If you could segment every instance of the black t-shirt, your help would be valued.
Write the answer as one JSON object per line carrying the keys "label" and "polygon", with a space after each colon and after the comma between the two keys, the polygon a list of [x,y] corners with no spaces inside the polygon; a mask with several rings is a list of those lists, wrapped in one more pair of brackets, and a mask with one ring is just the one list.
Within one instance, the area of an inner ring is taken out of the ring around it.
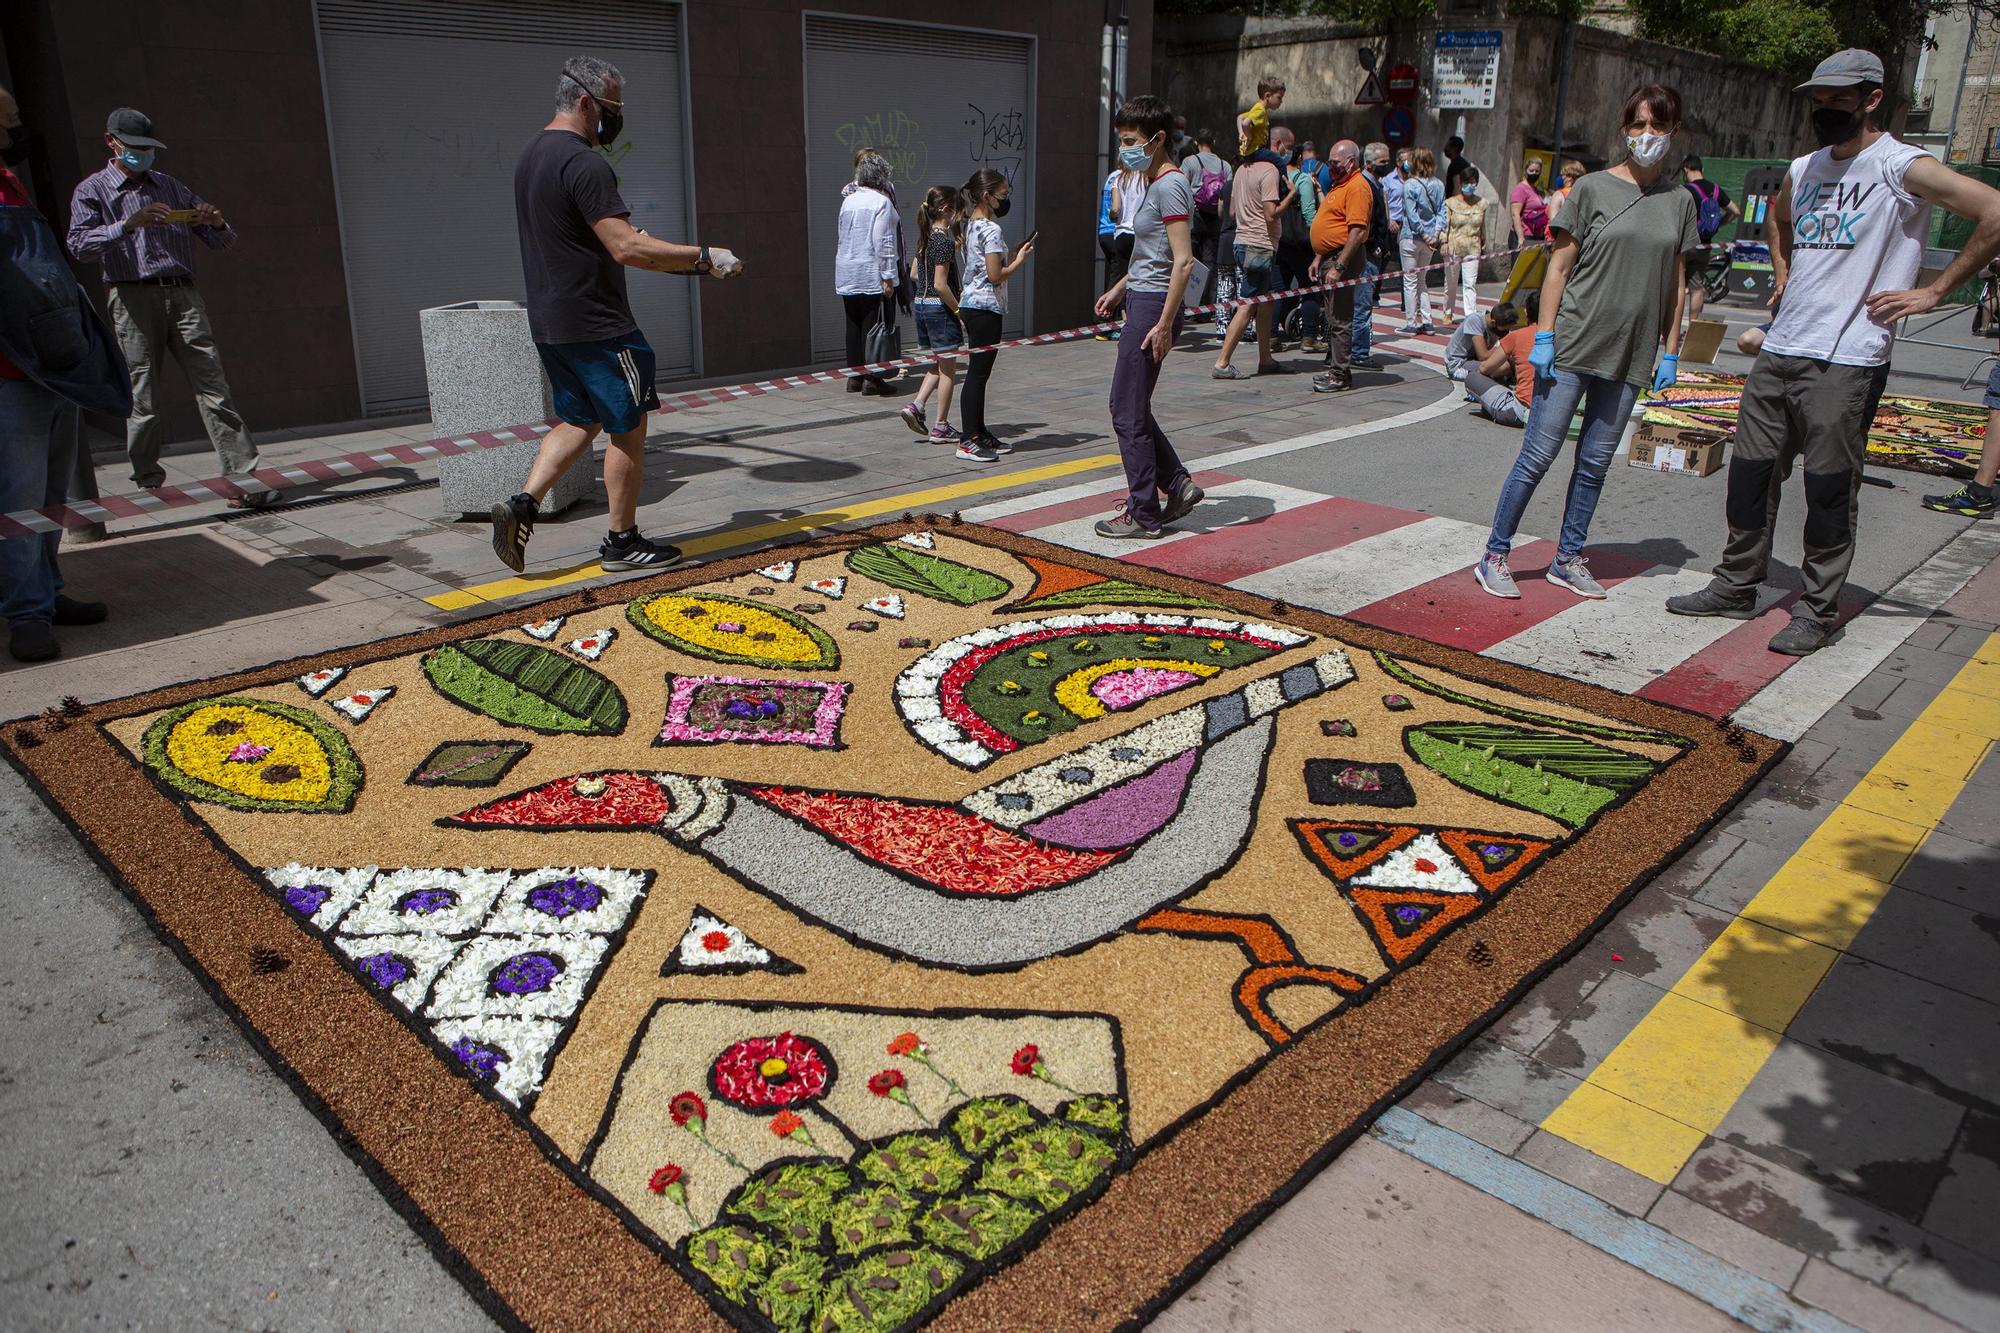
{"label": "black t-shirt", "polygon": [[514,181],[518,225],[531,333],[537,343],[570,343],[621,337],[637,329],[627,298],[625,273],[591,229],[596,221],[612,216],[627,217],[630,211],[618,192],[616,176],[609,162],[574,131],[545,129],[529,142],[517,162]]}

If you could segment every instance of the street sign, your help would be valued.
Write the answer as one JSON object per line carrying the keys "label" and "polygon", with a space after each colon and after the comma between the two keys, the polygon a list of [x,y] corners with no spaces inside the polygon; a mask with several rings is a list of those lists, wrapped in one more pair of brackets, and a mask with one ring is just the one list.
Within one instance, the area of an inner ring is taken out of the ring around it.
{"label": "street sign", "polygon": [[1414,117],[1408,109],[1398,106],[1385,111],[1381,124],[1381,134],[1384,142],[1392,146],[1401,146],[1409,143],[1414,139],[1415,127]]}
{"label": "street sign", "polygon": [[1354,103],[1358,106],[1367,106],[1382,105],[1387,101],[1377,74],[1370,70],[1360,90],[1355,96]]}
{"label": "street sign", "polygon": [[1415,66],[1405,62],[1399,62],[1389,68],[1386,75],[1385,90],[1389,100],[1399,106],[1407,105],[1415,99],[1419,88],[1420,72]]}
{"label": "street sign", "polygon": [[1503,33],[1497,30],[1449,30],[1439,32],[1435,38],[1433,106],[1441,110],[1493,109],[1495,102]]}

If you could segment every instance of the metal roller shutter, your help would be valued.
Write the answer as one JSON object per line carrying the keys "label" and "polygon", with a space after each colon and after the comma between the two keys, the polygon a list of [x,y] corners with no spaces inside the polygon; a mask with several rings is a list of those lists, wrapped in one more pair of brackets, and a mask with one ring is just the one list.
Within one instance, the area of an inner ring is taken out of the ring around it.
{"label": "metal roller shutter", "polygon": [[[592,54],[617,64],[626,81],[627,125],[610,152],[633,225],[670,240],[693,236],[679,4],[649,0],[317,0],[316,11],[352,322],[365,409],[371,416],[429,409],[417,311],[470,299],[523,299],[524,289],[512,187],[515,160],[528,139],[549,120],[562,63],[571,55]],[[661,378],[692,375],[697,364],[694,284],[688,279],[637,272],[628,275],[634,315],[655,348]]]}
{"label": "metal roller shutter", "polygon": [[[881,151],[891,164],[908,245],[913,244],[917,210],[927,189],[935,184],[961,185],[978,168],[1003,170],[1012,183],[1012,207],[1000,226],[1011,247],[1034,231],[1034,39],[1024,36],[811,14],[804,18],[808,218],[812,289],[813,355],[820,363],[844,358],[844,320],[832,277],[841,187],[852,179],[853,148],[865,143]],[[1009,283],[1005,332],[1016,335],[1031,325],[1031,266]],[[905,345],[914,349],[914,330],[905,327]]]}

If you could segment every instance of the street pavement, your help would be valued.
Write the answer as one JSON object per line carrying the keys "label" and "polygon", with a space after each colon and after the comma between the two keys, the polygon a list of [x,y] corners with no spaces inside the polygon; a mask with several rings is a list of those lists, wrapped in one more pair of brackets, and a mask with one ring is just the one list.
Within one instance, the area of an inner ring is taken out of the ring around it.
{"label": "street pavement", "polygon": [[[1693,479],[1613,466],[1589,551],[1610,600],[1585,604],[1540,580],[1562,505],[1560,466],[1529,509],[1516,559],[1522,602],[1485,598],[1468,577],[1519,434],[1475,418],[1440,374],[1441,340],[1396,339],[1392,306],[1355,393],[1315,397],[1302,374],[1215,383],[1206,346],[1169,361],[1155,407],[1212,497],[1170,539],[1117,554],[1700,711],[1795,741],[1793,752],[1736,811],[1181,1296],[1157,1326],[1192,1329],[1714,1327],[2000,1328],[2000,1245],[1984,1221],[2000,1202],[2000,820],[1999,528],[1923,512],[1914,500],[1936,480],[1878,469],[1887,487],[1865,487],[1848,625],[1835,645],[1800,663],[1762,651],[1798,585],[1799,495],[1788,495],[1767,614],[1755,622],[1675,620],[1659,602],[1702,583],[1722,544],[1722,474]],[[485,1316],[12,772],[0,774],[0,842],[20,923],[0,945],[0,986],[14,1018],[0,1037],[0,1307],[18,1327],[159,1323],[292,1328],[485,1326]],[[432,464],[321,487],[286,509],[242,518],[197,508],[64,553],[71,591],[113,603],[107,624],[65,632],[62,661],[0,671],[0,717],[36,712],[68,693],[95,700],[440,623],[594,579],[601,499],[540,527],[526,579],[496,565],[484,526],[439,513]],[[1018,448],[999,468],[974,469],[907,433],[886,401],[815,387],[655,418],[642,524],[706,556],[837,523],[947,510],[1089,550],[1119,487],[1104,401],[1113,348],[1090,341],[1001,354],[988,413]],[[1980,354],[1913,348],[1900,353],[1891,391],[1958,397]],[[358,433],[291,433],[264,443],[267,460],[317,457],[431,434],[416,421]],[[169,460],[179,476],[205,476],[213,459],[194,451]],[[122,468],[105,466],[103,489],[125,490]],[[1738,328],[1761,316],[1723,306]]]}

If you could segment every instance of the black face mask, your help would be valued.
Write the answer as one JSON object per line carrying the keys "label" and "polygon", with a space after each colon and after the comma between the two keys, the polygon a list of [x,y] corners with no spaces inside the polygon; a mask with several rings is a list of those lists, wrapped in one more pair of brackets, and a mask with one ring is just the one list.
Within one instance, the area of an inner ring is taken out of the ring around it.
{"label": "black face mask", "polygon": [[608,146],[614,142],[622,130],[623,122],[622,112],[613,110],[599,102],[599,117],[597,129],[597,135],[600,146]]}
{"label": "black face mask", "polygon": [[1820,107],[1811,112],[1811,121],[1814,133],[1821,146],[1830,146],[1845,142],[1855,137],[1863,130],[1865,123],[1861,112],[1843,110],[1830,107]]}
{"label": "black face mask", "polygon": [[1011,197],[1005,197],[992,206],[992,212],[995,218],[1003,218],[1007,216],[1011,206]]}
{"label": "black face mask", "polygon": [[33,133],[25,125],[17,125],[10,130],[10,146],[0,150],[0,162],[10,166],[18,165],[27,159],[33,139]]}
{"label": "black face mask", "polygon": [[1371,174],[1379,178],[1384,177],[1393,169],[1392,164],[1386,163],[1378,163],[1367,168]]}

